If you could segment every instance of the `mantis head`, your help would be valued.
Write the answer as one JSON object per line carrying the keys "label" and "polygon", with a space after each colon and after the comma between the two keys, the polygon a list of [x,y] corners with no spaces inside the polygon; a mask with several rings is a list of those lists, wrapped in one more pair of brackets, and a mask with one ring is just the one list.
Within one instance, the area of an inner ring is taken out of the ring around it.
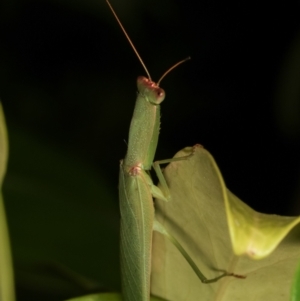
{"label": "mantis head", "polygon": [[137,82],[138,92],[143,95],[146,99],[148,101],[152,104],[154,105],[158,105],[164,100],[165,96],[165,91],[161,88],[155,83],[149,79],[145,77],[141,76],[139,76],[137,80]]}
{"label": "mantis head", "polygon": [[149,78],[149,79],[142,77],[143,76],[138,77],[137,82],[138,92],[145,97],[147,101],[154,105],[158,105],[164,100],[165,96],[165,92],[163,89],[159,88],[159,84],[164,77],[172,70],[182,63],[190,59],[190,57],[187,58],[177,63],[170,68],[165,72],[157,83],[154,83],[151,79],[150,75],[144,63],[132,42],[126,31],[114,10],[108,0],[106,0],[107,3],[126,37],[132,48],[136,54],[141,63]]}

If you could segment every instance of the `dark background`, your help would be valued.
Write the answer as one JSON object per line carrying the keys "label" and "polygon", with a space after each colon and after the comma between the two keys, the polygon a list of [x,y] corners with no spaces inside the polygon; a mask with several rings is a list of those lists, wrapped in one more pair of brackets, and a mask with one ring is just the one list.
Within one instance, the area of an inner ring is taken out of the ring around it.
{"label": "dark background", "polygon": [[[10,139],[10,158],[8,172],[4,185],[4,191],[15,262],[18,293],[18,300],[61,300],[99,287],[86,288],[76,277],[75,272],[98,281],[102,290],[119,290],[118,261],[118,206],[117,191],[119,160],[125,156],[128,130],[136,96],[136,77],[145,73],[116,22],[104,0],[67,1],[33,1],[2,1],[0,11],[0,94],[5,111]],[[300,184],[300,2],[288,1],[268,4],[230,3],[219,1],[132,0],[120,1],[114,0],[112,4],[148,68],[153,80],[157,80],[167,68],[189,55],[193,59],[173,71],[160,83],[167,95],[162,105],[162,124],[156,159],[170,158],[183,147],[200,143],[212,153],[219,165],[229,189],[257,211],[288,215],[299,215]]]}

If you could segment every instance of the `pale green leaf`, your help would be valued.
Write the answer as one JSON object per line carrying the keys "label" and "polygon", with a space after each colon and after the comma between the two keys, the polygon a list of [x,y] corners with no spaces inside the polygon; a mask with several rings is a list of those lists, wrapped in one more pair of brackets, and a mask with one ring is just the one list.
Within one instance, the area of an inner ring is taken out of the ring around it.
{"label": "pale green leaf", "polygon": [[[247,277],[243,279],[232,277],[226,277],[213,284],[202,284],[184,258],[172,244],[159,233],[154,232],[151,292],[156,295],[171,301],[218,300],[231,301],[235,300],[254,301],[288,300],[292,283],[293,276],[300,256],[300,247],[299,226],[289,232],[299,220],[298,218],[282,217],[257,213],[226,189],[223,179],[213,158],[203,147],[197,146],[193,155],[187,160],[173,162],[166,168],[164,173],[171,191],[171,201],[167,203],[157,200],[155,204],[157,218],[164,226],[183,246],[207,278],[213,278],[221,274],[223,270]],[[192,148],[186,148],[175,156],[183,156],[190,152]],[[249,256],[256,257],[265,257],[261,260],[252,260]],[[238,253],[247,255],[237,256],[233,251],[233,247]],[[229,231],[227,216],[232,229]],[[230,231],[234,240],[231,244]],[[273,250],[270,256],[266,257]]]}
{"label": "pale green leaf", "polygon": [[[121,301],[122,299],[122,297],[120,293],[103,293],[101,294],[96,294],[84,296],[83,297],[73,298],[66,301]],[[152,297],[151,296],[150,301],[166,301],[162,299],[157,297]]]}

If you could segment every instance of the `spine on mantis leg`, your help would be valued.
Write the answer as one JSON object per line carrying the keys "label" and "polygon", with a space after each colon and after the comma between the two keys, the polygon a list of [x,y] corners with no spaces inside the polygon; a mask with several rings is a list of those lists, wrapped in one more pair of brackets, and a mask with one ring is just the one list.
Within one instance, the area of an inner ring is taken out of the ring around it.
{"label": "spine on mantis leg", "polygon": [[150,169],[156,149],[158,139],[160,114],[159,105],[163,100],[165,96],[164,91],[151,81],[143,77],[139,77],[137,83],[139,93],[136,102],[129,133],[128,150],[125,158],[121,163],[120,167],[119,186],[119,194],[121,218],[120,245],[121,267],[121,273],[123,297],[124,301],[148,301],[150,297],[151,250],[152,248],[152,236],[154,217],[154,211],[152,193],[152,189],[153,183],[146,171]]}

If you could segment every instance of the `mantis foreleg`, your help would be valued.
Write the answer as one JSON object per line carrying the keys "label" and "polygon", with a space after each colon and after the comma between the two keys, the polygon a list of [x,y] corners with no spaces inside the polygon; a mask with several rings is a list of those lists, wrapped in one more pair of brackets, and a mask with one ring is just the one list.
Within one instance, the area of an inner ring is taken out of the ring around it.
{"label": "mantis foreleg", "polygon": [[203,283],[207,284],[215,282],[222,278],[226,276],[236,276],[236,275],[232,273],[224,272],[221,275],[211,279],[207,279],[203,273],[202,273],[193,260],[182,246],[176,239],[176,238],[169,233],[163,226],[161,223],[159,223],[155,218],[153,226],[153,230],[158,232],[162,234],[168,238],[183,256],[187,261],[193,270],[201,281]]}

